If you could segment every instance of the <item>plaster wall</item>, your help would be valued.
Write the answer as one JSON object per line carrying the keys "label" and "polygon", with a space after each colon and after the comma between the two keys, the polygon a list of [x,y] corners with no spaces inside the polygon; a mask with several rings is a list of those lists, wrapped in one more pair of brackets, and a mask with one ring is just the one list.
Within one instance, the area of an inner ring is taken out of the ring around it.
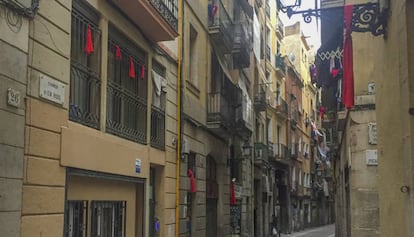
{"label": "plaster wall", "polygon": [[[144,195],[138,191],[137,184],[124,182],[76,176],[71,176],[68,181],[67,200],[84,200],[89,202],[88,207],[91,207],[91,201],[126,201],[126,222],[125,237],[134,237],[139,228],[143,227],[136,225],[135,217],[139,216],[144,208],[142,203],[140,207],[137,197]],[[88,215],[89,221],[91,217],[91,213],[89,210]]]}
{"label": "plaster wall", "polygon": [[[13,237],[21,237],[21,232],[22,194],[24,171],[24,133],[26,106],[24,100],[27,88],[27,63],[29,35],[29,21],[25,18],[18,16],[19,24],[13,25],[14,21],[9,21],[5,15],[13,12],[0,4],[0,10],[3,13],[0,17],[0,55],[2,55],[0,62],[0,164],[0,227],[3,235]],[[16,107],[8,104],[8,89],[12,89],[20,94],[20,104]]]}
{"label": "plaster wall", "polygon": [[413,40],[414,35],[412,15],[414,11],[413,3],[409,1],[393,1],[390,7],[391,14],[388,19],[387,39],[382,42],[380,50],[376,51],[375,63],[386,67],[378,73],[376,79],[377,103],[379,162],[379,186],[380,226],[381,236],[412,236],[414,229],[413,224],[413,192],[404,193],[399,190],[403,186],[409,186],[412,191],[413,183],[413,137],[413,116],[408,113],[409,108],[413,107],[413,96],[414,92],[413,79]]}

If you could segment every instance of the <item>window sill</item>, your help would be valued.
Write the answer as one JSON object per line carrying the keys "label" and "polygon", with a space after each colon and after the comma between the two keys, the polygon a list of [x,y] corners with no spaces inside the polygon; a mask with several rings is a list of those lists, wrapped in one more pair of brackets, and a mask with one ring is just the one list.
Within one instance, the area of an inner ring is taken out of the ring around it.
{"label": "window sill", "polygon": [[186,80],[186,88],[193,94],[198,98],[200,98],[200,89],[191,82],[192,81]]}

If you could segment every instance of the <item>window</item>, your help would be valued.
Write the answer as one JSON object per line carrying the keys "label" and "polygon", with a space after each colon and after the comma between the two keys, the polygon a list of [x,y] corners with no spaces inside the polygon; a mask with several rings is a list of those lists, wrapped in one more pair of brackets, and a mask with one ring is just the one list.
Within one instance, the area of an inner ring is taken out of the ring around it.
{"label": "window", "polygon": [[92,212],[91,227],[91,237],[125,237],[126,209],[126,201],[92,201],[91,208]]}
{"label": "window", "polygon": [[217,172],[216,169],[216,163],[214,159],[212,157],[208,156],[207,158],[206,165],[206,198],[212,198],[217,199],[218,197],[218,185],[216,181]]}
{"label": "window", "polygon": [[192,152],[191,151],[188,157],[188,169],[193,171],[194,178],[196,178],[196,154]]}
{"label": "window", "polygon": [[88,202],[86,201],[70,200],[71,201],[67,201],[65,215],[65,237],[86,237],[87,229],[87,220],[88,216],[87,212],[88,208]]}
{"label": "window", "polygon": [[152,104],[151,109],[151,126],[150,141],[152,146],[164,150],[165,148],[165,118],[166,96],[166,90],[167,82],[165,78],[166,70],[162,65],[155,61],[153,61],[153,73],[152,77],[153,81]]}
{"label": "window", "polygon": [[[108,40],[108,65],[107,72],[108,76],[107,97],[107,115],[106,124],[107,132],[114,134],[127,139],[145,144],[147,131],[147,96],[146,63],[145,65],[146,54],[118,31],[110,26]],[[135,75],[131,75],[131,71],[135,72]],[[117,50],[120,55],[117,56]]]}
{"label": "window", "polygon": [[190,26],[190,39],[189,60],[189,77],[190,81],[193,86],[198,87],[198,62],[199,58],[198,47],[198,33],[195,28],[191,25]]}
{"label": "window", "polygon": [[[80,1],[74,1],[73,6],[71,22],[71,50],[70,85],[69,108],[69,119],[87,126],[99,129],[100,121],[100,94],[101,90],[100,71],[100,65],[101,61],[100,48],[101,32],[98,27],[99,16],[85,4],[81,4]],[[85,53],[86,38],[90,30],[94,50],[90,53]]]}

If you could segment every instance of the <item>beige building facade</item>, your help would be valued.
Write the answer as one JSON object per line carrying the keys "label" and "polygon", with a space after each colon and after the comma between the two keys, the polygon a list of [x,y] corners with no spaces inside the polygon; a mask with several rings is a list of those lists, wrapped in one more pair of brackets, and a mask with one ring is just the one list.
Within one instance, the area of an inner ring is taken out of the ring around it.
{"label": "beige building facade", "polygon": [[[413,161],[410,151],[412,144],[411,134],[412,112],[410,115],[410,95],[412,91],[412,77],[410,73],[411,31],[412,22],[409,16],[413,9],[412,4],[408,1],[378,1],[380,9],[377,13],[382,14],[385,25],[381,25],[379,29],[385,29],[386,33],[376,37],[369,33],[352,32],[353,42],[355,106],[347,112],[341,111],[337,113],[338,138],[340,142],[335,165],[336,199],[337,233],[343,235],[358,236],[362,235],[375,236],[411,236],[413,225],[413,195],[409,190],[413,183],[412,168]],[[340,16],[338,21],[344,21]],[[359,1],[351,3],[365,3]],[[328,92],[327,96],[334,95]]]}
{"label": "beige building facade", "polygon": [[[10,56],[0,63],[2,68],[2,92],[8,100],[3,105],[2,124],[13,123],[3,134],[2,167],[14,168],[4,175],[17,184],[2,185],[9,208],[2,210],[1,228],[6,236],[94,236],[112,233],[124,236],[173,236],[175,228],[175,146],[172,142],[176,136],[176,89],[177,67],[174,55],[168,54],[166,50],[155,49],[154,44],[161,40],[173,40],[177,35],[177,29],[170,25],[156,9],[149,5],[141,13],[150,18],[152,34],[148,34],[149,28],[141,27],[141,33],[131,21],[137,20],[136,16],[124,17],[130,13],[122,3],[115,6],[106,1],[41,1],[38,10],[28,17],[17,14],[18,10],[1,5],[2,11],[14,16],[16,21],[2,21],[2,50]],[[170,14],[177,19],[176,7]],[[12,67],[13,59],[20,63]],[[10,192],[8,187],[12,187],[17,191]],[[130,74],[135,69],[135,75]]]}

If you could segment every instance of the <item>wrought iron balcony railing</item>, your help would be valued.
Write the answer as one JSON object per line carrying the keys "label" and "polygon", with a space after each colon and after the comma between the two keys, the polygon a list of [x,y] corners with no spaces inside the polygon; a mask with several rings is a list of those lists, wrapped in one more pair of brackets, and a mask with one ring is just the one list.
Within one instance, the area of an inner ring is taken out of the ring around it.
{"label": "wrought iron balcony railing", "polygon": [[244,68],[249,67],[250,63],[250,40],[247,29],[246,28],[246,23],[244,24],[241,23],[234,26],[234,40],[232,54],[233,52],[233,58],[234,66],[238,68]]}
{"label": "wrought iron balcony railing", "polygon": [[287,117],[288,113],[288,106],[286,101],[281,98],[278,98],[276,108],[277,113],[282,115],[286,117]]}
{"label": "wrought iron balcony railing", "polygon": [[275,143],[277,144],[273,144],[273,148],[274,156],[276,159],[288,160],[290,158],[288,154],[288,149],[286,145],[279,143]]}
{"label": "wrought iron balcony railing", "polygon": [[254,97],[254,105],[257,111],[264,111],[266,108],[266,94],[263,90],[262,92],[258,92]]}
{"label": "wrought iron balcony railing", "polygon": [[276,69],[278,73],[282,76],[285,76],[286,74],[286,65],[283,58],[280,54],[278,54],[274,57],[276,57]]}
{"label": "wrought iron balcony railing", "polygon": [[164,150],[165,148],[165,111],[164,111],[157,107],[153,105],[152,104],[151,113],[151,125],[150,142],[151,146],[155,147],[159,149]]}
{"label": "wrought iron balcony railing", "polygon": [[265,84],[261,84],[257,83],[254,86],[254,92],[255,92],[254,96],[254,100],[253,102],[256,110],[259,111],[264,111],[266,108],[267,101],[266,100],[266,93]]}
{"label": "wrought iron balcony railing", "polygon": [[225,53],[230,53],[232,49],[233,40],[234,34],[234,29],[232,21],[228,13],[221,0],[216,0],[209,4],[208,10],[209,26],[209,32],[212,37],[213,41],[215,42],[217,47]]}
{"label": "wrought iron balcony railing", "polygon": [[268,148],[265,143],[260,142],[258,142],[254,144],[254,152],[255,162],[259,162],[259,163],[264,161],[268,161],[268,156],[269,156],[268,152]]}
{"label": "wrought iron balcony railing", "polygon": [[207,123],[219,123],[225,126],[226,127],[230,127],[232,119],[233,117],[234,119],[234,113],[228,101],[221,92],[216,92],[214,93],[209,93],[208,98],[207,119]]}
{"label": "wrought iron balcony railing", "polygon": [[176,0],[149,0],[149,1],[157,10],[164,19],[170,24],[172,28],[178,31],[178,1]]}
{"label": "wrought iron balcony railing", "polygon": [[292,143],[291,146],[290,150],[290,154],[291,158],[296,159],[298,158],[299,152],[299,147],[297,143]]}
{"label": "wrought iron balcony railing", "polygon": [[107,132],[127,139],[145,144],[146,140],[147,128],[146,124],[147,118],[147,107],[145,101],[116,83],[108,81],[107,98],[107,113],[106,126]]}

